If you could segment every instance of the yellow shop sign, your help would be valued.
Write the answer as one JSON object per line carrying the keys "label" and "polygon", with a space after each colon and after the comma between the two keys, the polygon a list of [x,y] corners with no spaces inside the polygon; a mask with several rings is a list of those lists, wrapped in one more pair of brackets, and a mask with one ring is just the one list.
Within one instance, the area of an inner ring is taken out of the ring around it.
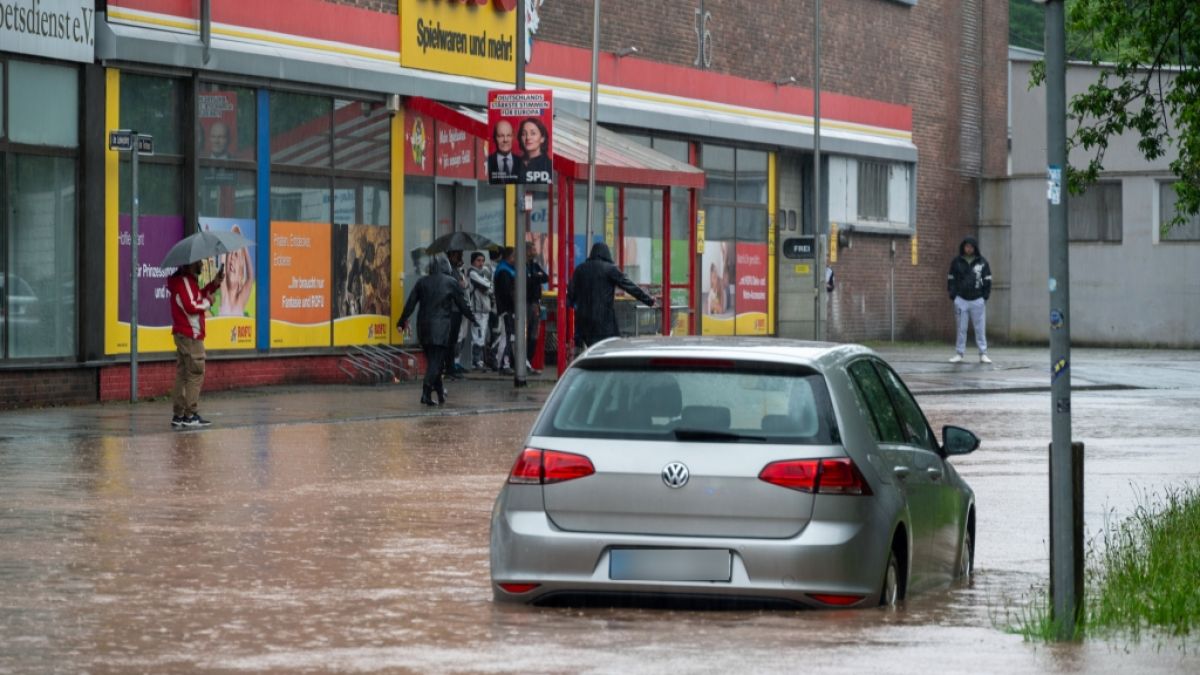
{"label": "yellow shop sign", "polygon": [[406,67],[509,83],[515,82],[517,11],[518,0],[401,0],[400,17],[401,27],[401,65]]}

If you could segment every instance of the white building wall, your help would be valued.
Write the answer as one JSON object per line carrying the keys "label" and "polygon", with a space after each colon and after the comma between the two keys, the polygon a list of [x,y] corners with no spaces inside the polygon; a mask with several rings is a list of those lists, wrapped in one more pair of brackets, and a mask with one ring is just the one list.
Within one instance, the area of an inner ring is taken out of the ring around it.
{"label": "white building wall", "polygon": [[[1136,137],[1127,136],[1113,140],[1106,154],[1104,178],[1122,180],[1123,235],[1120,243],[1076,242],[1070,243],[1071,301],[1070,327],[1073,344],[1152,345],[1200,348],[1200,287],[1194,271],[1200,267],[1200,242],[1158,242],[1158,182],[1170,178],[1169,168],[1174,152],[1152,163],[1145,161],[1136,147]],[[1013,61],[1011,86],[1012,144],[1010,187],[1010,270],[993,268],[993,274],[1009,285],[1008,312],[1007,322],[1009,340],[1042,342],[1049,340],[1048,240],[1046,188],[1045,88],[1027,89],[1030,62]],[[1081,91],[1098,76],[1099,68],[1072,65],[1068,72],[1068,96]],[[1089,156],[1078,149],[1070,155],[1073,165],[1084,166]]]}

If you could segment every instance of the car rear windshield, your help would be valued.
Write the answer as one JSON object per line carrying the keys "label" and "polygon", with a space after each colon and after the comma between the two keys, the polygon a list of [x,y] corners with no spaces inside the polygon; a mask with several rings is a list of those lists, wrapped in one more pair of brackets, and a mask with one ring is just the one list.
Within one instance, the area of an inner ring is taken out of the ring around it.
{"label": "car rear windshield", "polygon": [[681,368],[649,364],[608,367],[587,366],[570,368],[549,402],[534,434],[546,436],[812,444],[832,444],[836,431],[829,396],[822,376],[810,370],[785,370],[774,364],[719,367],[693,366]]}

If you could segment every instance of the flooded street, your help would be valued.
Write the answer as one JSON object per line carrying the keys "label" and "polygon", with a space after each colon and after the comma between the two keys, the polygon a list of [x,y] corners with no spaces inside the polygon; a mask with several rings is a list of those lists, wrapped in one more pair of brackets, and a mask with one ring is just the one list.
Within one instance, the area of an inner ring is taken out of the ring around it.
{"label": "flooded street", "polygon": [[[861,672],[1198,672],[1197,648],[1163,638],[1046,647],[1004,631],[1048,575],[1047,449],[1051,426],[1046,393],[919,394],[934,427],[955,421],[983,437],[981,450],[953,462],[977,493],[976,575],[969,585],[912,597],[900,611],[713,611],[674,609],[570,609],[494,606],[488,581],[488,521],[492,502],[533,419],[533,412],[286,423],[180,432],[0,437],[0,673],[237,671],[604,672],[756,671]],[[1084,391],[1074,394],[1075,438],[1086,443],[1086,516],[1089,533],[1137,506],[1139,494],[1200,477],[1200,389]]]}

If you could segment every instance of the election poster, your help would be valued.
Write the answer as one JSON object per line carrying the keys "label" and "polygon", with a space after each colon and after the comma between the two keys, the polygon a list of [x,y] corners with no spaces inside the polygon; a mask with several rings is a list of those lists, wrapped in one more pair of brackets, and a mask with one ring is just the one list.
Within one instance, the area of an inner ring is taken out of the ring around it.
{"label": "election poster", "polygon": [[492,184],[548,184],[552,182],[552,157],[553,111],[552,92],[548,90],[494,90],[489,92],[488,102],[489,150],[487,161],[488,181]]}
{"label": "election poster", "polygon": [[270,342],[272,347],[310,347],[331,346],[330,332],[332,295],[330,282],[331,228],[328,224],[303,222],[273,221],[271,225],[270,260]]}

